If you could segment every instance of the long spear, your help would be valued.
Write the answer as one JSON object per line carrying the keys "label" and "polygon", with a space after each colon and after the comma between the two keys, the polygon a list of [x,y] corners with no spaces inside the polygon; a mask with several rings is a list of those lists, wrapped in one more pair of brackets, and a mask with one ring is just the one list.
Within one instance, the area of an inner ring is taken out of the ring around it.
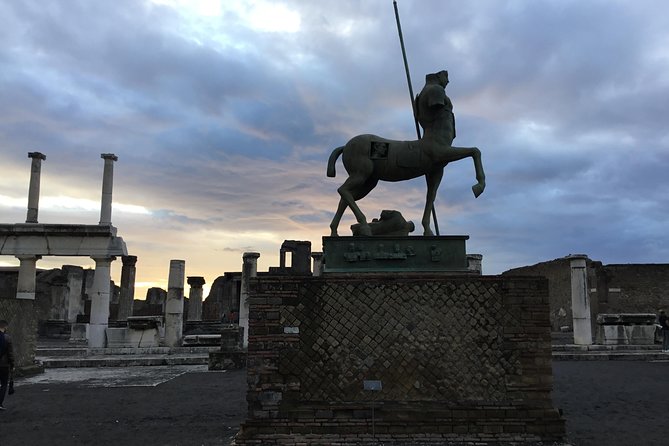
{"label": "long spear", "polygon": [[[412,113],[413,114],[417,138],[421,139],[419,124],[415,113],[414,96],[410,74],[401,26],[400,21],[397,3],[396,0],[393,0],[393,3],[397,26],[399,37],[403,58],[409,91]],[[440,235],[434,204],[433,202],[431,211],[435,227],[435,231],[437,235]]]}

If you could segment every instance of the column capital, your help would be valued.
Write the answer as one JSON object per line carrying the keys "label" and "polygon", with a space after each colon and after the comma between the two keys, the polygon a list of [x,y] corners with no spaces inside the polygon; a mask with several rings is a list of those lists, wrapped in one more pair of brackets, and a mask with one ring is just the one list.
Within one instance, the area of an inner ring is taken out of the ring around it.
{"label": "column capital", "polygon": [[40,255],[16,255],[15,257],[21,261],[36,261],[42,259],[42,256]]}
{"label": "column capital", "polygon": [[46,156],[43,154],[39,152],[28,152],[28,157],[34,159],[46,160]]}
{"label": "column capital", "polygon": [[260,257],[260,253],[256,252],[244,252],[243,254],[243,258],[244,260],[251,259],[256,259]]}
{"label": "column capital", "polygon": [[318,260],[323,258],[323,252],[312,252],[311,255],[312,259]]}
{"label": "column capital", "polygon": [[106,263],[104,262],[110,263],[115,260],[116,260],[116,257],[114,256],[91,256],[91,260],[92,258],[96,263]]}
{"label": "column capital", "polygon": [[577,259],[581,259],[585,260],[589,258],[588,257],[586,254],[568,254],[570,255],[566,256],[566,259],[573,260]]}
{"label": "column capital", "polygon": [[570,262],[570,267],[573,268],[585,268],[586,266],[586,262],[588,259],[587,255],[583,254],[572,254],[566,257]]}
{"label": "column capital", "polygon": [[188,276],[187,279],[187,283],[191,286],[197,288],[201,288],[206,282],[205,283],[205,278],[200,276]]}
{"label": "column capital", "polygon": [[135,266],[137,261],[137,256],[129,255],[125,256],[122,256],[121,258],[123,266]]}
{"label": "column capital", "polygon": [[101,158],[106,160],[117,161],[118,159],[118,158],[115,154],[111,153],[103,153],[102,155],[101,153]]}

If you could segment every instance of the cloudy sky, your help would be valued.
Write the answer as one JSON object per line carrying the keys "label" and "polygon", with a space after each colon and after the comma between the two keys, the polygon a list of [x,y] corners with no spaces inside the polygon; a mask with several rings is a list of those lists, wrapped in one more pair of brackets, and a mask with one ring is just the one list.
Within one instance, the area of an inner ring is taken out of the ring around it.
{"label": "cloudy sky", "polygon": [[[259,270],[278,264],[278,249],[284,239],[309,240],[318,251],[338,201],[336,189],[345,178],[340,161],[337,178],[325,178],[326,161],[331,151],[359,133],[373,133],[393,139],[416,139],[392,2],[388,0],[299,1],[295,0],[117,0],[112,2],[81,0],[5,0],[0,2],[0,223],[25,222],[30,163],[26,152],[40,151],[48,157],[43,164],[39,222],[98,224],[103,163],[100,153],[116,153],[113,220],[131,253],[137,256],[138,297],[143,297],[147,286],[166,286],[170,258],[186,260],[186,275],[203,275],[209,284],[225,271],[239,271],[243,251],[260,251]],[[475,179],[470,159],[448,165],[435,205],[442,234],[469,234],[468,252],[483,254],[486,275],[579,252],[606,263],[664,263],[669,261],[667,173],[669,169],[669,7],[664,0],[508,0],[398,0],[414,90],[421,89],[425,74],[448,68],[451,82],[446,90],[454,104],[458,136],[453,144],[481,147],[488,189],[476,200],[470,191]],[[424,179],[402,183],[383,183],[359,204],[370,219],[384,209],[396,209],[419,224],[424,202]],[[45,258],[37,266],[48,269],[69,262],[93,267],[91,259]],[[342,235],[353,221],[349,211],[341,226]],[[2,257],[0,265],[18,265],[14,258]],[[118,282],[121,262],[117,261],[112,272]]]}

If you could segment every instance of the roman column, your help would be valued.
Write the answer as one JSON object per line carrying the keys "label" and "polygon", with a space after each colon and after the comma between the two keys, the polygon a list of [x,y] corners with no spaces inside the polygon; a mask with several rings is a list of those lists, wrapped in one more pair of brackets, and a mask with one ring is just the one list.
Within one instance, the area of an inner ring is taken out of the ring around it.
{"label": "roman column", "polygon": [[191,276],[187,278],[187,282],[190,286],[189,296],[188,317],[188,321],[202,321],[202,308],[203,290],[202,288],[205,283],[204,277],[196,276]]}
{"label": "roman column", "polygon": [[78,266],[68,265],[63,265],[62,270],[67,276],[68,280],[68,286],[67,321],[71,323],[76,323],[78,314],[84,314],[84,302],[82,298],[82,294],[84,275],[83,268]]}
{"label": "roman column", "polygon": [[136,266],[137,256],[127,255],[129,256],[122,256],[121,286],[119,304],[117,318],[118,321],[127,321],[128,317],[133,315],[133,309],[135,286]]}
{"label": "roman column", "polygon": [[244,328],[243,337],[243,347],[248,348],[249,309],[249,289],[250,279],[257,276],[257,260],[260,256],[260,254],[256,252],[245,252],[243,255],[243,259],[241,285],[240,295],[239,316],[239,326]]}
{"label": "roman column", "polygon": [[592,331],[590,301],[587,284],[586,255],[577,254],[566,257],[570,260],[571,274],[571,294],[573,321],[574,343],[578,345],[592,345]]}
{"label": "roman column", "polygon": [[103,181],[102,188],[101,209],[99,225],[111,225],[112,205],[113,177],[113,163],[118,160],[118,157],[113,154],[108,153],[106,154],[101,154],[101,158],[104,159]]}
{"label": "roman column", "polygon": [[89,295],[91,300],[91,308],[88,345],[89,348],[101,348],[106,346],[106,329],[108,328],[110,295],[111,277],[110,271],[111,263],[116,257],[111,256],[104,257],[92,257],[96,265],[93,279],[93,283],[89,291]]}
{"label": "roman column", "polygon": [[183,327],[183,318],[184,302],[183,298],[185,270],[185,260],[171,260],[168,281],[168,288],[165,309],[165,345],[169,347],[176,347],[181,346]]}
{"label": "roman column", "polygon": [[29,152],[28,157],[32,159],[29,189],[28,205],[26,223],[38,223],[38,213],[40,189],[41,161],[45,160],[46,156],[39,152]]}
{"label": "roman column", "polygon": [[51,299],[50,320],[66,321],[67,317],[68,303],[68,280],[67,276],[55,276],[50,282]]}
{"label": "roman column", "polygon": [[20,299],[35,300],[36,274],[36,261],[42,258],[41,256],[29,255],[24,256],[17,256],[20,262],[17,284],[17,289],[16,298]]}

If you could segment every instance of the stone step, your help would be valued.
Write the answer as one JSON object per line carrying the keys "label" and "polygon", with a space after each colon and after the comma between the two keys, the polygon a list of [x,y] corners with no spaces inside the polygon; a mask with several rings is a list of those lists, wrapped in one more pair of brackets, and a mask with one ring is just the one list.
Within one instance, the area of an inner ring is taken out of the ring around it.
{"label": "stone step", "polygon": [[648,350],[622,351],[553,351],[552,355],[552,359],[556,361],[577,361],[581,360],[602,361],[610,361],[614,360],[625,361],[669,361],[669,352],[663,352],[660,350]]}
{"label": "stone step", "polygon": [[208,353],[206,354],[189,354],[155,355],[111,355],[79,357],[37,357],[36,359],[46,368],[67,368],[90,367],[121,367],[144,366],[185,365],[208,365],[209,357]]}
{"label": "stone step", "polygon": [[600,344],[586,345],[564,344],[559,345],[553,344],[552,349],[553,352],[596,352],[619,351],[650,351],[661,352],[661,347],[657,344],[632,345],[626,344],[620,344],[598,345]]}
{"label": "stone step", "polygon": [[36,349],[36,356],[41,357],[82,357],[112,355],[174,355],[193,354],[207,354],[210,352],[220,350],[220,346],[202,346],[166,347],[152,347],[130,348],[125,347],[103,348],[67,347],[39,346]]}

